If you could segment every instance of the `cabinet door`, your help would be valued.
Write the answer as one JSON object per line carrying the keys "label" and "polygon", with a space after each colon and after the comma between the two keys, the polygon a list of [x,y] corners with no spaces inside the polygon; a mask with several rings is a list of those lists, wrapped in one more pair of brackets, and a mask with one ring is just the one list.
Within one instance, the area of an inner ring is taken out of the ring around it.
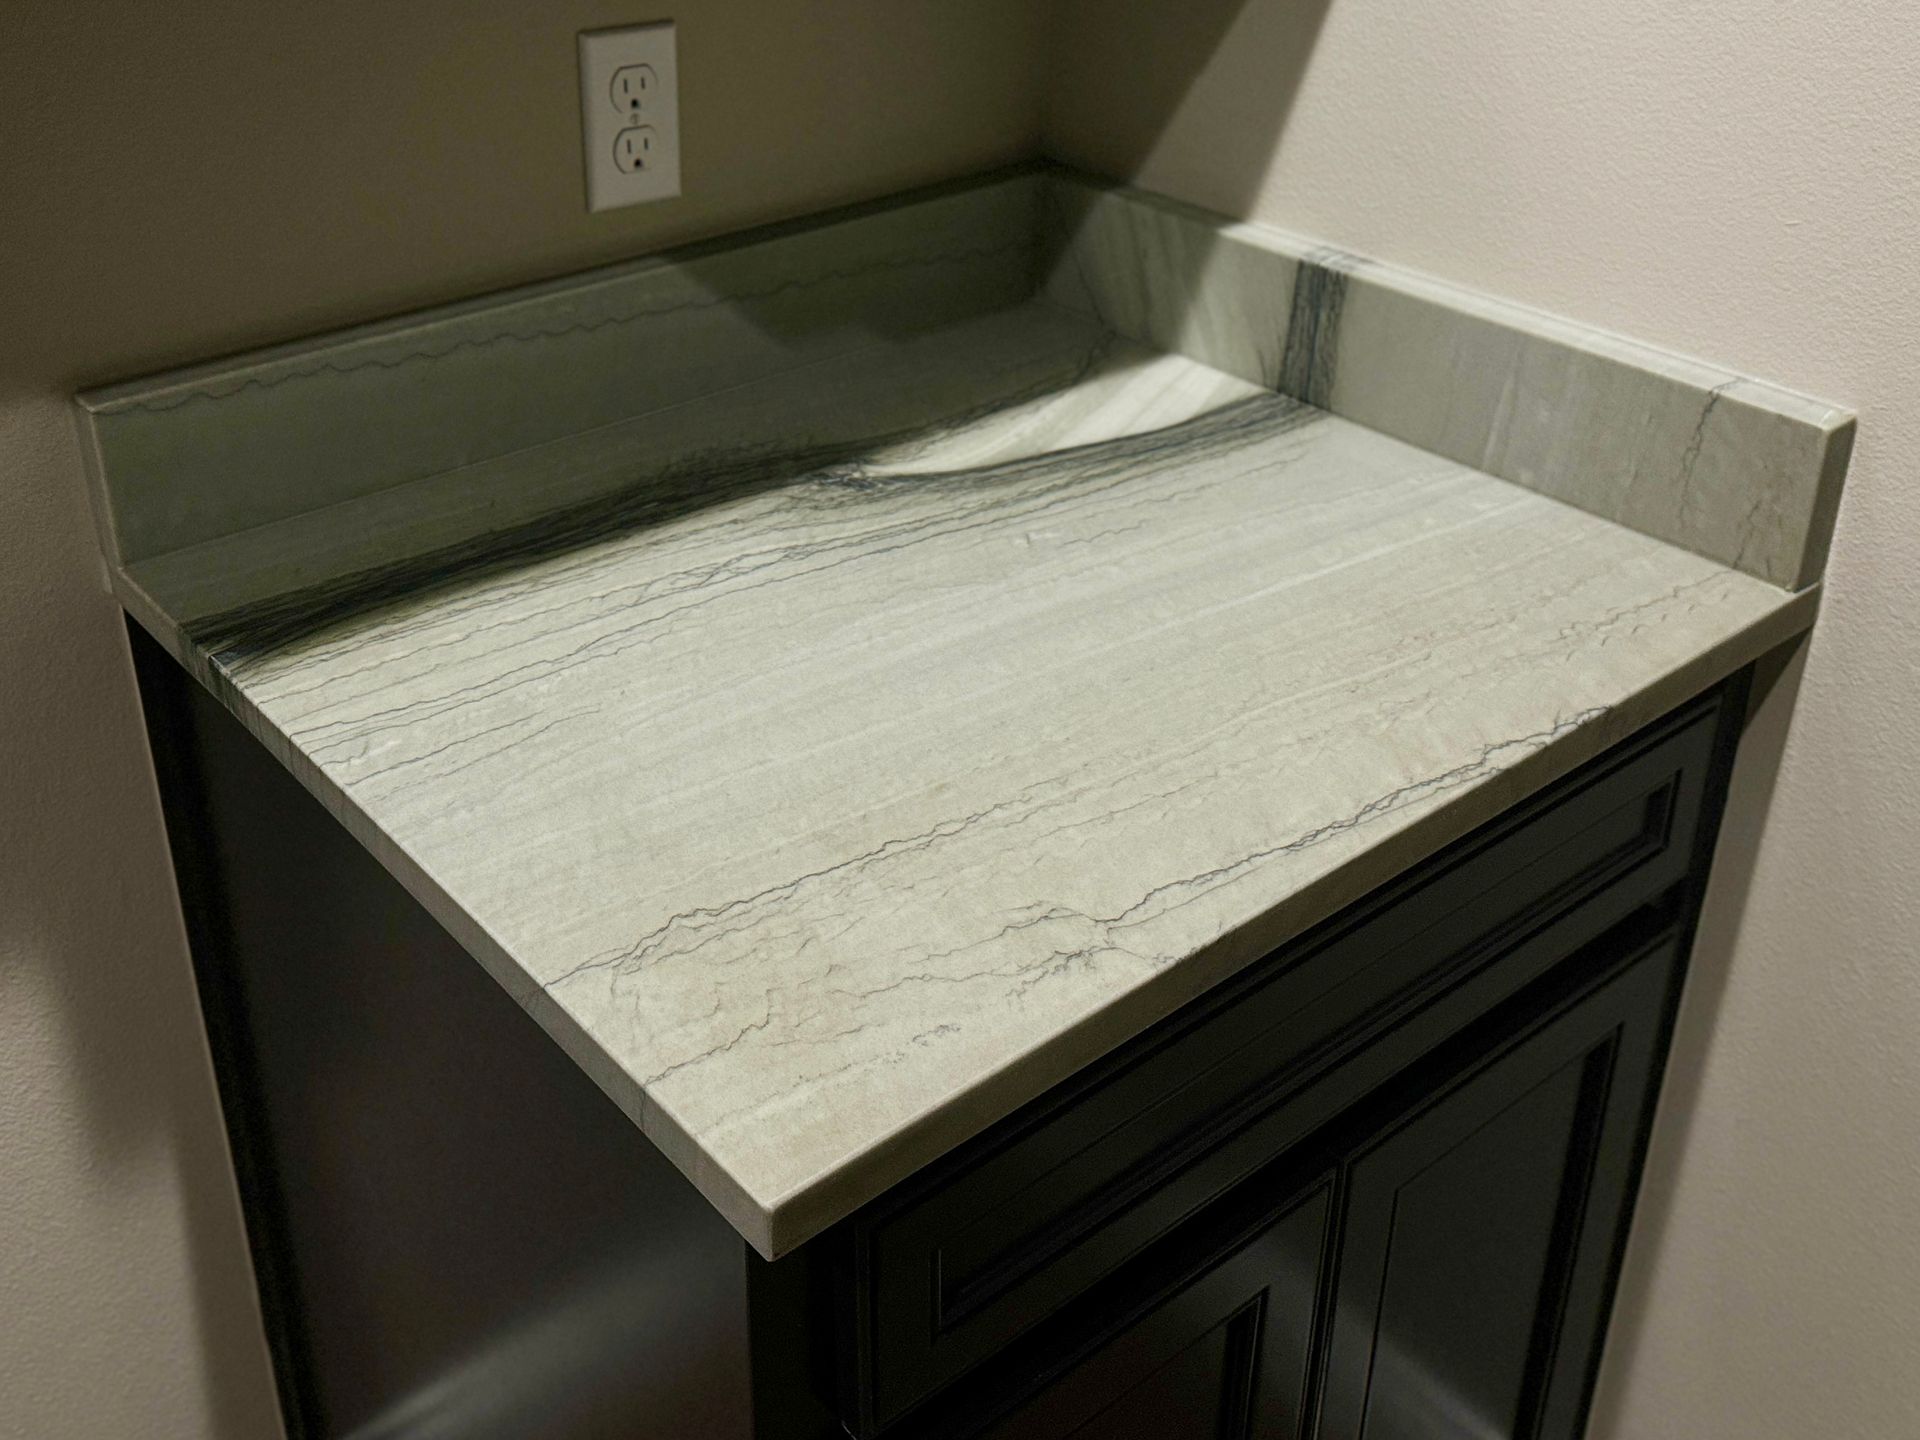
{"label": "cabinet door", "polygon": [[1597,988],[1567,1002],[1515,1041],[1401,1116],[1356,1156],[1351,1164],[1320,1434],[1328,1440],[1495,1440],[1570,1440],[1580,1432],[1660,1060],[1680,946],[1670,938],[1655,944]]}
{"label": "cabinet door", "polygon": [[1245,1244],[1149,1309],[984,1433],[998,1440],[1292,1440],[1305,1434],[1303,1419],[1315,1313],[1330,1215],[1329,1185],[1314,1190]]}

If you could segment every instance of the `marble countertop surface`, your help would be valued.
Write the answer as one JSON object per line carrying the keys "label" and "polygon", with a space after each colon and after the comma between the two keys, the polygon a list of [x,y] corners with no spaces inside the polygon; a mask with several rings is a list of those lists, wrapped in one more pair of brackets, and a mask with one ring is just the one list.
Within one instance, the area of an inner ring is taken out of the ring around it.
{"label": "marble countertop surface", "polygon": [[[868,439],[696,463],[669,497],[518,519],[480,539],[447,537],[432,568],[288,587],[317,552],[355,553],[437,512],[428,494],[375,496],[127,568],[122,593],[588,1071],[764,1255],[784,1253],[1229,973],[1808,624],[1816,601],[1178,356],[1156,354],[1037,302],[748,388],[675,423],[713,427],[759,405],[770,416],[879,381],[940,400],[938,424],[874,418]],[[507,457],[471,483],[512,495],[658,442],[640,426]]]}

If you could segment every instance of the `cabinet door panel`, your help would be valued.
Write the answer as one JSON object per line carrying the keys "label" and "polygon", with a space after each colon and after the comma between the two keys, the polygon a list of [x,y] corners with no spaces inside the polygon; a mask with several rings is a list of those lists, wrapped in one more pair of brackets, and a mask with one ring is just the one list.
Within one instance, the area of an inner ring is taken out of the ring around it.
{"label": "cabinet door panel", "polygon": [[1680,947],[1670,937],[1403,1117],[1355,1157],[1350,1170],[1337,1303],[1320,1433],[1329,1440],[1569,1439],[1578,1431],[1652,1090]]}
{"label": "cabinet door panel", "polygon": [[1242,1246],[1131,1322],[985,1433],[992,1440],[1203,1440],[1293,1440],[1305,1434],[1304,1412],[1315,1315],[1330,1213],[1329,1187],[1321,1186]]}

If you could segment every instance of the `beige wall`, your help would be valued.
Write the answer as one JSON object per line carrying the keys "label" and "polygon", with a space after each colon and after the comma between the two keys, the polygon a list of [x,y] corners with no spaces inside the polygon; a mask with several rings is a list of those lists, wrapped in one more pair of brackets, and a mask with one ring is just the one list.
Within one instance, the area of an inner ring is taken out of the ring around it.
{"label": "beige wall", "polygon": [[1044,132],[1058,153],[1172,192],[1706,356],[1860,407],[1863,423],[1821,626],[1774,789],[1790,687],[1773,702],[1739,798],[1742,839],[1712,903],[1601,1401],[1600,1433],[1623,1436],[1920,1435],[1920,1377],[1908,1355],[1920,1325],[1920,967],[1911,965],[1920,808],[1909,716],[1920,711],[1912,622],[1920,572],[1920,41],[1903,0],[1553,6],[1513,0],[1058,0],[1050,53],[1039,0],[682,0],[687,198],[590,219],[581,207],[572,33],[658,13],[613,2],[147,6],[33,0],[0,26],[0,1042],[0,1436],[256,1437],[271,1425],[265,1369],[116,613],[102,592],[62,397],[76,386],[578,266],[1013,158]]}
{"label": "beige wall", "polygon": [[1744,1440],[1920,1434],[1920,907],[1920,342],[1920,28],[1909,0],[1807,6],[1800,0],[1619,0],[1586,6],[1522,0],[1062,0],[1063,72],[1046,121],[1052,149],[1169,192],[1703,356],[1858,407],[1862,421],[1821,619],[1771,797],[1763,773],[1779,747],[1788,696],[1776,694],[1753,748],[1697,960],[1593,1433],[1604,1436]]}
{"label": "beige wall", "polygon": [[582,201],[574,40],[577,30],[659,14],[634,0],[193,3],[143,6],[103,0],[32,0],[0,17],[0,1248],[0,1437],[258,1440],[277,1424],[117,612],[102,590],[64,398],[75,386],[549,274],[1030,154],[1038,116],[1039,6],[1027,0],[686,0],[670,8],[680,23],[686,199],[589,218]]}

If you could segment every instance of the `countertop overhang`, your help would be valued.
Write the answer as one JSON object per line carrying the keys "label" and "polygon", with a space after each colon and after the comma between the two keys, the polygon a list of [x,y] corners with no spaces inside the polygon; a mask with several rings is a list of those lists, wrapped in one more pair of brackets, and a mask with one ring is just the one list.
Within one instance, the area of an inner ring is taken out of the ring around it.
{"label": "countertop overhang", "polygon": [[1039,170],[81,398],[116,592],[522,1004],[765,1256],[790,1250],[1215,983],[1810,624],[1852,422],[1832,407],[1249,227]]}

